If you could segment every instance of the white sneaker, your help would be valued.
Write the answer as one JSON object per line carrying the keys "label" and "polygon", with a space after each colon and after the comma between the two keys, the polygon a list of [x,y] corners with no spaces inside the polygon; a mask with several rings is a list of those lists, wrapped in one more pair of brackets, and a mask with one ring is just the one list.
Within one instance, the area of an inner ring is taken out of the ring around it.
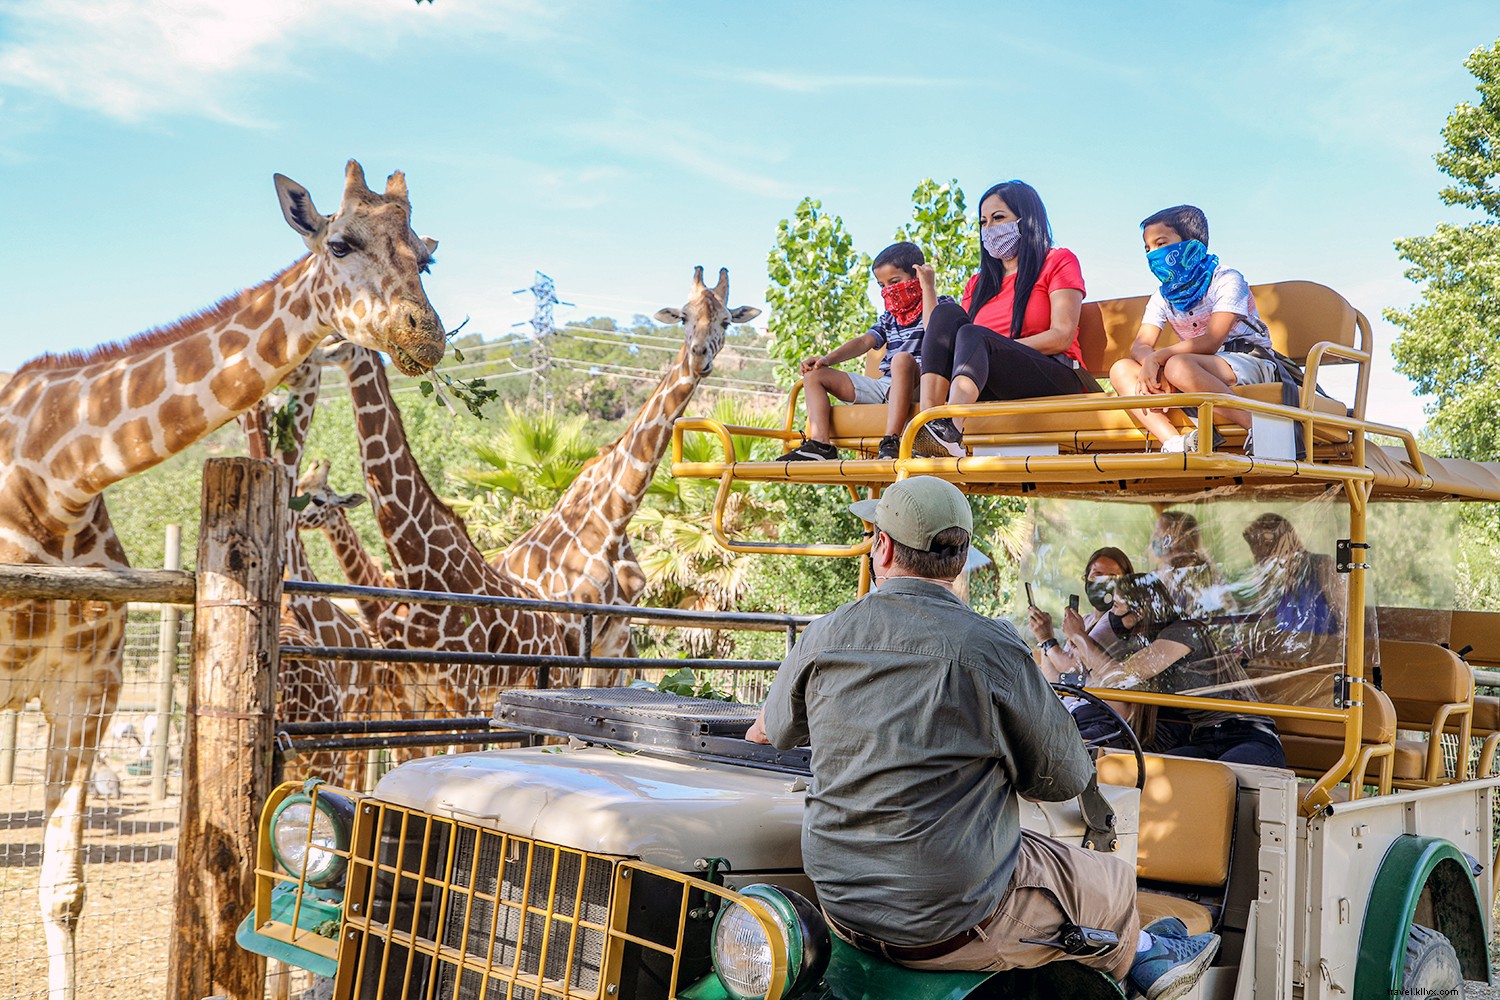
{"label": "white sneaker", "polygon": [[1162,443],[1159,449],[1161,453],[1183,453],[1185,450],[1185,436],[1179,434]]}

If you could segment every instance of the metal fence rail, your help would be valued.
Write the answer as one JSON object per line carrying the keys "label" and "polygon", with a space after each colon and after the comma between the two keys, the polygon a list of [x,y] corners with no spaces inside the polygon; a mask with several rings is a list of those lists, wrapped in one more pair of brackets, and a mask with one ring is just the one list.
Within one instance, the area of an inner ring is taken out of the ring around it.
{"label": "metal fence rail", "polygon": [[[401,665],[442,665],[474,668],[536,667],[539,688],[553,685],[556,671],[583,668],[625,672],[649,680],[683,669],[692,670],[703,685],[740,700],[759,701],[778,660],[713,657],[602,657],[591,655],[595,619],[624,618],[634,625],[728,631],[785,632],[787,648],[816,616],[639,607],[367,587],[315,582],[287,581],[284,591],[321,597],[442,606],[504,608],[580,616],[585,620],[582,655],[537,655],[475,651],[283,645],[278,651],[282,661],[325,661],[393,667],[394,685],[410,700],[412,687],[423,683],[419,675],[400,672]],[[379,697],[371,697],[364,715],[351,707],[339,721],[277,721],[277,746],[283,760],[320,751],[367,751],[360,783],[372,783],[386,766],[420,748],[469,747],[525,741],[525,734],[495,732],[489,719],[436,714],[397,717],[391,703],[375,709]],[[355,773],[356,763],[352,758],[344,764],[345,775]]]}

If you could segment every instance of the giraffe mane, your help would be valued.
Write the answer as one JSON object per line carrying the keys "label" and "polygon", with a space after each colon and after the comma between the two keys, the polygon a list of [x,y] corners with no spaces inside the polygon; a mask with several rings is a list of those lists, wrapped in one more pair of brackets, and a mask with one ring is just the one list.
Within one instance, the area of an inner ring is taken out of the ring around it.
{"label": "giraffe mane", "polygon": [[97,363],[116,360],[181,341],[233,315],[244,307],[255,294],[278,282],[308,258],[303,257],[256,285],[231,294],[205,309],[186,315],[168,324],[147,330],[121,341],[107,343],[84,349],[60,353],[45,353],[27,362],[18,369],[16,374],[46,370],[71,370]]}

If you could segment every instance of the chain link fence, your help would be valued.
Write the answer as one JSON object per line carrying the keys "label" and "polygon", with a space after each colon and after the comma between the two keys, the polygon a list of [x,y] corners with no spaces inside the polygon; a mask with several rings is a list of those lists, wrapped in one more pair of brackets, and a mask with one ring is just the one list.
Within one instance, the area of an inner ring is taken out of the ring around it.
{"label": "chain link fence", "polygon": [[[165,991],[179,816],[183,716],[192,629],[191,610],[130,605],[127,616],[122,685],[117,711],[104,725],[86,809],[81,852],[87,899],[77,933],[77,983],[80,1000],[162,996]],[[47,723],[35,699],[24,710],[0,712],[0,997],[47,998],[48,958],[38,897],[45,833]]]}

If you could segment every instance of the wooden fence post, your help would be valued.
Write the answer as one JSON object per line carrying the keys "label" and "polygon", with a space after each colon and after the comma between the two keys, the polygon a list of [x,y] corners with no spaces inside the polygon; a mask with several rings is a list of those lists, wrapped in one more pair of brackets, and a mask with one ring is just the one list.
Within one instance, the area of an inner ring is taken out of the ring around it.
{"label": "wooden fence post", "polygon": [[236,946],[236,926],[253,904],[255,841],[260,809],[270,790],[274,688],[282,569],[282,521],[288,490],[286,479],[271,462],[231,457],[205,462],[191,669],[183,757],[181,822],[178,846],[174,927],[169,960],[169,999],[196,1000],[215,993],[243,999],[262,996],[265,960]]}
{"label": "wooden fence post", "polygon": [[[150,750],[151,760],[150,766],[152,798],[158,802],[166,799],[168,791],[169,754],[179,640],[180,611],[176,605],[164,604],[160,606],[160,621],[157,675],[156,725]],[[165,528],[163,569],[178,570],[181,564],[181,526],[169,523]]]}

